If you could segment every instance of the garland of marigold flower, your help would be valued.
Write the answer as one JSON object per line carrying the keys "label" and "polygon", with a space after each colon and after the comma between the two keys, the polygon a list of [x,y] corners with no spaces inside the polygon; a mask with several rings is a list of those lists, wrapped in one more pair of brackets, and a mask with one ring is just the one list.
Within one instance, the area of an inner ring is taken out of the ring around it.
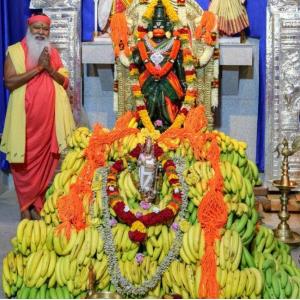
{"label": "garland of marigold flower", "polygon": [[138,45],[137,46],[141,55],[141,57],[146,67],[150,74],[159,79],[164,76],[169,72],[172,67],[177,56],[180,48],[180,41],[177,39],[175,39],[174,42],[168,61],[165,63],[163,67],[159,69],[155,67],[153,63],[150,61],[145,45],[142,41],[138,41]]}
{"label": "garland of marigold flower", "polygon": [[107,146],[112,144],[115,141],[123,138],[128,135],[137,133],[139,130],[135,128],[128,128],[128,125],[132,117],[136,117],[134,112],[128,112],[119,118],[113,131],[109,132],[99,125],[97,124],[94,128],[94,133],[90,139],[89,144],[85,151],[85,156],[87,160],[77,179],[76,183],[70,186],[70,191],[68,195],[65,195],[59,198],[57,203],[58,215],[61,222],[57,227],[57,232],[65,231],[68,240],[70,237],[72,226],[78,231],[83,229],[87,226],[85,216],[82,199],[87,193],[91,201],[92,194],[91,185],[95,170],[100,167],[105,165],[107,160]]}
{"label": "garland of marigold flower", "polygon": [[157,142],[167,144],[169,139],[178,138],[182,141],[188,139],[193,150],[196,160],[205,160],[210,161],[215,175],[209,181],[209,189],[203,198],[198,208],[198,220],[205,233],[205,252],[201,261],[202,275],[199,285],[198,294],[199,298],[218,298],[219,292],[219,287],[216,278],[217,265],[216,267],[215,241],[220,238],[220,231],[227,222],[227,210],[226,205],[223,199],[223,179],[220,168],[220,150],[217,141],[217,134],[209,132],[202,132],[206,129],[207,121],[203,105],[191,110],[184,124],[184,128],[169,129],[162,134]]}
{"label": "garland of marigold flower", "polygon": [[[106,191],[109,198],[110,205],[115,212],[119,220],[130,226],[129,237],[132,241],[140,243],[146,239],[147,235],[146,227],[153,226],[160,224],[165,224],[174,219],[178,212],[182,203],[181,192],[181,188],[178,177],[176,173],[176,167],[174,162],[170,159],[162,159],[162,166],[165,171],[169,183],[173,190],[172,199],[164,209],[159,212],[153,212],[145,214],[135,215],[125,204],[119,192],[117,185],[117,175],[127,167],[127,161],[123,159],[118,160],[110,167],[108,177]],[[130,152],[129,157],[136,159],[138,158],[143,147],[139,144]],[[154,144],[154,156],[158,159],[164,154],[163,150],[156,144]]]}

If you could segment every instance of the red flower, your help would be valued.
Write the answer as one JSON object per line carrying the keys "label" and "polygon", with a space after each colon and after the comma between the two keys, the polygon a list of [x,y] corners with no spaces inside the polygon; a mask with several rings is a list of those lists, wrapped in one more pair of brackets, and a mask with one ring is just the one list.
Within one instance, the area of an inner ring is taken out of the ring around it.
{"label": "red flower", "polygon": [[131,70],[137,68],[137,65],[133,63],[132,62],[129,66],[129,70]]}
{"label": "red flower", "polygon": [[128,233],[129,237],[131,240],[131,241],[139,243],[143,242],[146,238],[147,237],[147,233],[143,233],[139,231],[135,230],[137,231],[129,231]]}
{"label": "red flower", "polygon": [[167,208],[166,208],[158,213],[150,213],[139,218],[140,221],[147,227],[160,224],[168,223],[174,216],[174,215],[171,209]]}
{"label": "red flower", "polygon": [[183,108],[179,111],[186,116],[187,115],[189,111],[185,108]]}
{"label": "red flower", "polygon": [[119,160],[117,161],[112,165],[111,170],[117,170],[115,171],[120,172],[124,169],[123,160]]}
{"label": "red flower", "polygon": [[140,32],[147,32],[147,29],[141,26],[140,27],[139,25],[137,30]]}
{"label": "red flower", "polygon": [[144,110],[146,110],[146,106],[144,105],[140,105],[138,106],[137,107],[137,111]]}
{"label": "red flower", "polygon": [[163,154],[164,154],[164,152],[162,148],[157,144],[154,144],[154,154],[157,159]]}
{"label": "red flower", "polygon": [[173,178],[169,180],[170,185],[171,184],[175,184],[179,183],[179,180],[174,178]]}
{"label": "red flower", "polygon": [[173,199],[177,202],[181,203],[182,201],[182,199],[180,193],[176,194],[173,193]]}
{"label": "red flower", "polygon": [[138,158],[141,152],[142,148],[141,144],[139,144],[129,153],[130,155],[131,156],[135,158]]}
{"label": "red flower", "polygon": [[124,202],[117,202],[113,208],[117,215],[119,219],[120,219],[126,224],[130,226],[131,226],[132,223],[137,220],[136,216],[130,211],[126,212],[124,210],[125,206]]}
{"label": "red flower", "polygon": [[164,165],[163,168],[165,170],[170,166],[176,167],[175,166],[175,165],[173,161],[171,160],[167,160]]}
{"label": "red flower", "polygon": [[185,71],[185,75],[194,75],[196,73],[194,69],[193,70],[189,70]]}

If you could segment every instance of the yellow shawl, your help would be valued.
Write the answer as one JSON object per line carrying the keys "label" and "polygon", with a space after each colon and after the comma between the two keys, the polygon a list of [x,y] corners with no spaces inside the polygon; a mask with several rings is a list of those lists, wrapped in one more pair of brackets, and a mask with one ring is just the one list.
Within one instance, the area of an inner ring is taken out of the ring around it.
{"label": "yellow shawl", "polygon": [[[8,105],[0,149],[3,152],[7,153],[7,160],[11,163],[23,163],[25,156],[26,130],[25,96],[26,88],[26,84],[11,92]],[[63,87],[53,80],[55,89],[55,122],[56,134],[60,153],[65,149],[67,145],[66,141],[68,136],[71,134],[75,127],[75,125],[68,97],[66,92]],[[17,74],[21,74],[26,72],[25,65],[25,54],[20,42],[8,47],[8,52],[15,68]],[[68,75],[67,69],[61,68],[57,71],[66,77]]]}

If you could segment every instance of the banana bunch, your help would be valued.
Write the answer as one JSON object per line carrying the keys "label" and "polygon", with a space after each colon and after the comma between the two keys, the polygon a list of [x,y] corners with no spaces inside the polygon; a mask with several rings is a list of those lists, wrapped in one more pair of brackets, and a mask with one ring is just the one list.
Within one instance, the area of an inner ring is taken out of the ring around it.
{"label": "banana bunch", "polygon": [[58,217],[57,206],[57,202],[60,196],[64,195],[64,191],[61,189],[55,189],[54,191],[48,198],[45,202],[43,208],[41,212],[41,216],[47,225],[53,224],[55,226],[59,225],[60,221]]}
{"label": "banana bunch", "polygon": [[63,190],[66,195],[69,191],[70,185],[75,183],[80,172],[84,165],[85,161],[84,152],[83,150],[79,151],[74,150],[68,152],[62,164],[61,172],[57,173],[55,177],[53,183],[55,191],[56,190]]}
{"label": "banana bunch", "polygon": [[250,244],[254,237],[255,233],[255,228],[257,220],[257,216],[254,212],[250,219],[249,214],[245,213],[243,213],[241,217],[235,219],[231,226],[228,226],[229,228],[238,232],[241,238],[243,245],[247,245]]}
{"label": "banana bunch", "polygon": [[122,148],[122,152],[121,155],[123,156],[130,152],[136,147],[140,140],[139,139],[137,135],[138,134],[132,134],[124,137],[121,141]]}
{"label": "banana bunch", "polygon": [[13,252],[14,251],[9,251],[7,255],[3,258],[2,281],[3,290],[5,294],[9,297],[15,296],[17,290],[21,287],[23,283],[24,265],[25,262],[21,254]]}
{"label": "banana bunch", "polygon": [[254,262],[257,268],[264,274],[265,282],[263,293],[264,298],[289,298],[294,299],[300,297],[299,278],[300,274],[300,270],[292,259],[290,252],[289,246],[275,239],[274,235],[272,230],[264,226],[260,226],[259,230],[255,238],[253,251],[254,255]]}
{"label": "banana bunch", "polygon": [[245,142],[239,141],[228,136],[223,133],[218,131],[214,131],[217,135],[217,140],[219,145],[221,149],[221,158],[223,162],[227,161],[233,165],[238,166],[241,170],[242,175],[250,180],[251,184],[256,185],[261,185],[261,178],[260,180],[258,169],[255,163],[247,159],[246,154],[247,145]]}
{"label": "banana bunch", "polygon": [[103,250],[103,242],[98,231],[95,227],[90,226],[78,232],[73,246],[70,253],[70,260],[76,260],[78,266],[84,266],[88,265],[92,257],[100,255]]}
{"label": "banana bunch", "polygon": [[65,158],[62,163],[61,172],[57,173],[54,178],[53,183],[46,193],[47,197],[43,208],[41,214],[47,225],[52,223],[56,227],[60,222],[58,218],[57,207],[57,201],[60,196],[68,194],[70,190],[70,186],[75,183],[80,172],[83,167],[85,162],[84,151],[82,150],[72,150],[67,153]]}
{"label": "banana bunch", "polygon": [[[276,240],[273,233],[273,231],[271,229],[264,226],[260,226],[259,229],[259,230],[255,238],[254,252],[267,253],[272,253],[275,249],[278,244],[277,238]],[[289,251],[287,248],[286,251]],[[287,247],[285,246],[284,246],[282,247]]]}
{"label": "banana bunch", "polygon": [[219,246],[217,243],[217,248],[216,253],[217,251],[218,261],[219,265],[222,270],[226,269],[232,271],[234,271],[238,269],[241,261],[243,248],[242,240],[238,232],[234,230],[225,230],[225,231],[222,237]]}
{"label": "banana bunch", "polygon": [[[209,188],[208,184],[210,179],[214,176],[214,170],[212,169],[209,161],[198,161],[192,164],[183,174],[186,182],[189,186],[188,196],[196,207],[195,209],[197,210],[197,208],[201,202],[203,197]],[[196,212],[192,211],[191,212],[189,208],[190,215],[195,214],[191,218],[192,224],[195,222]]]}
{"label": "banana bunch", "polygon": [[127,261],[125,260],[131,261],[134,259],[137,253],[139,248],[138,244],[135,243],[130,240],[128,234],[130,229],[129,226],[119,223],[114,226],[112,231],[113,235],[113,237],[116,249],[118,251],[122,261]]}
{"label": "banana bunch", "polygon": [[68,290],[71,294],[76,294],[76,288],[79,289],[83,286],[85,290],[87,283],[88,266],[82,266],[82,268],[79,268],[76,263],[76,260],[70,261],[70,255],[62,256],[58,257],[55,269],[55,272],[51,278],[48,284],[49,288],[56,286],[67,286]]}
{"label": "banana bunch", "polygon": [[175,138],[170,141],[175,147],[176,148],[175,155],[180,157],[184,157],[186,159],[186,163],[189,165],[190,163],[194,161],[194,156],[192,146],[191,148],[189,140],[185,139],[186,140],[180,140],[179,138]]}
{"label": "banana bunch", "polygon": [[26,265],[24,269],[24,275],[23,280],[25,285],[30,288],[34,287],[39,288],[50,278],[51,278],[55,271],[57,261],[57,257],[55,252],[47,249],[42,249],[29,255]]}
{"label": "banana bunch", "polygon": [[188,218],[189,224],[190,222],[193,226],[197,221],[197,216],[198,208],[194,203],[192,200],[190,200],[188,205],[186,214],[185,216],[187,220]]}
{"label": "banana bunch", "polygon": [[122,197],[125,203],[130,206],[130,207],[135,206],[135,200],[141,200],[141,195],[139,191],[136,186],[136,180],[132,178],[132,173],[131,171],[130,173],[128,169],[126,169],[120,173],[118,180],[118,187],[119,185],[120,194]]}
{"label": "banana bunch", "polygon": [[86,127],[78,127],[80,128],[76,128],[70,136],[68,136],[67,141],[68,146],[71,148],[79,149],[83,149],[87,148],[88,144],[89,144],[89,140],[92,134],[88,128]]}
{"label": "banana bunch", "polygon": [[[138,264],[135,260],[130,261],[128,260],[122,261],[124,260],[120,260],[119,263],[120,273],[121,271],[122,276],[132,283],[137,285],[140,284],[148,278],[149,274],[149,273],[148,274],[144,271],[143,273],[143,265]],[[149,262],[148,272],[150,272],[151,272],[151,263],[149,259],[148,264]]]}
{"label": "banana bunch", "polygon": [[17,298],[22,299],[71,299],[72,297],[69,292],[67,288],[68,287],[56,287],[48,288],[47,284],[43,284],[40,288],[33,287],[33,288],[26,287],[25,285],[18,291]]}
{"label": "banana bunch", "polygon": [[213,131],[217,136],[217,141],[223,153],[229,152],[233,150],[237,152],[238,152],[241,157],[245,157],[246,155],[247,143],[246,143],[242,141],[237,141],[236,139],[232,138],[224,133],[216,130],[213,130]]}
{"label": "banana bunch", "polygon": [[35,221],[26,219],[23,219],[18,225],[17,229],[16,240],[16,245],[17,243],[16,249],[22,254],[27,256],[31,253],[46,247],[47,233],[47,226],[44,220]]}
{"label": "banana bunch", "polygon": [[140,144],[144,144],[145,143],[146,135],[142,134],[142,132],[137,132],[139,133],[135,134],[128,135],[123,138],[115,140],[107,149],[107,159],[110,160],[118,160],[119,158],[123,157],[131,151],[140,143]]}
{"label": "banana bunch", "polygon": [[220,162],[220,168],[222,175],[224,179],[224,193],[230,194],[231,193],[239,196],[241,202],[246,202],[248,206],[249,204],[252,205],[252,204],[247,202],[247,198],[251,198],[253,194],[253,188],[252,184],[248,178],[243,176],[240,170],[237,166],[234,165],[229,163],[228,161],[223,161],[225,162]]}
{"label": "banana bunch", "polygon": [[248,298],[255,299],[260,298],[264,282],[263,281],[263,277],[261,271],[253,267],[249,268],[245,268],[241,270],[238,269],[234,270],[223,269],[218,267],[217,270],[217,280],[221,289],[220,298],[224,298],[228,299],[239,298],[245,299]]}
{"label": "banana bunch", "polygon": [[195,224],[190,227],[188,231],[184,233],[183,238],[183,242],[182,246],[180,250],[180,256],[185,263],[189,265],[194,264],[198,261],[200,261],[204,253],[205,247],[205,239],[203,229],[202,231],[201,226],[197,221]]}
{"label": "banana bunch", "polygon": [[[108,275],[108,260],[106,255],[103,255],[102,259],[99,261],[98,259],[94,259],[92,264],[95,274],[95,280],[101,282],[99,281],[103,281]],[[103,289],[107,286],[105,284],[105,286]]]}
{"label": "banana bunch", "polygon": [[163,274],[162,283],[162,287],[165,294],[170,294],[174,293],[177,294],[182,295],[182,297],[186,299],[193,298],[198,298],[198,291],[199,283],[201,279],[201,266],[197,264],[198,265],[193,265],[184,263],[177,260],[174,260],[171,264],[167,271]]}
{"label": "banana bunch", "polygon": [[147,238],[145,246],[146,246],[147,255],[150,256],[151,260],[154,261],[158,261],[158,263],[161,263],[164,258],[167,254],[172,244],[175,237],[175,233],[174,230],[170,229],[165,225],[155,225],[157,226],[152,226],[148,228],[147,233]]}
{"label": "banana bunch", "polygon": [[54,192],[54,187],[52,183],[51,185],[47,190],[45,194],[45,199],[46,201],[53,192]]}

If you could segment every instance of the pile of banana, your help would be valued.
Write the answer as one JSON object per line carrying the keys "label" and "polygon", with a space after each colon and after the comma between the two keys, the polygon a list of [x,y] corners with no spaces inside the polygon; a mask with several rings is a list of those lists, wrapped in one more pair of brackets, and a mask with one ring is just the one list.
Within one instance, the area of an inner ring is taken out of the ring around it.
{"label": "pile of banana", "polygon": [[[22,220],[18,225],[16,235],[11,241],[13,249],[3,259],[2,285],[6,296],[20,298],[85,298],[88,289],[89,273],[93,269],[95,280],[95,290],[100,291],[116,291],[111,279],[108,254],[104,250],[104,240],[98,227],[102,225],[103,208],[102,197],[102,181],[94,178],[91,183],[93,199],[87,193],[81,198],[88,227],[79,231],[72,228],[69,239],[64,230],[56,230],[61,223],[57,209],[57,205],[59,198],[70,193],[71,186],[76,184],[87,161],[85,150],[92,135],[88,128],[79,127],[68,138],[68,150],[65,154],[60,169],[46,193],[46,200],[41,214],[42,220],[38,221]],[[275,239],[272,231],[265,226],[257,226],[258,214],[255,208],[255,198],[252,186],[261,182],[256,164],[246,158],[246,143],[233,139],[221,132],[215,131],[221,152],[220,168],[224,183],[223,192],[228,214],[227,222],[215,243],[217,271],[216,278],[219,285],[219,298],[300,298],[300,271],[291,257],[289,248]],[[192,148],[188,140],[176,138],[170,142],[177,147],[169,149],[162,142],[160,145],[170,158],[178,155],[186,160],[186,168],[183,173],[183,177],[188,187],[188,203],[183,220],[174,220],[178,228],[165,224],[148,227],[145,241],[141,245],[131,241],[128,235],[131,227],[119,221],[114,210],[110,209],[111,231],[115,249],[115,253],[122,276],[137,287],[154,276],[176,240],[176,230],[181,230],[183,237],[178,256],[169,265],[154,288],[148,292],[148,297],[162,297],[166,295],[177,294],[184,298],[198,298],[199,283],[201,279],[201,260],[205,252],[205,233],[197,218],[198,207],[209,188],[209,181],[214,175],[214,171],[209,161],[195,159]],[[138,187],[138,169],[127,168],[118,174],[117,183],[120,195],[126,206],[134,213],[148,213],[147,208],[141,207],[140,203],[143,199]],[[130,134],[114,141],[110,146],[106,145],[105,156],[110,163],[127,156],[139,143],[144,144],[146,136],[151,135],[155,140],[160,134],[156,132],[151,134],[144,128],[134,134]],[[173,189],[168,180],[167,175],[163,174],[161,183],[160,200],[156,205],[159,210],[164,209],[172,199]],[[137,120],[133,117],[127,128],[137,128]]]}
{"label": "pile of banana", "polygon": [[265,282],[263,289],[263,298],[280,298],[300,299],[300,271],[290,254],[290,250],[288,246],[275,238],[271,229],[261,226],[260,229],[253,242],[253,264],[264,274]]}
{"label": "pile of banana", "polygon": [[[83,167],[86,160],[84,152],[84,148],[80,148],[87,144],[90,135],[88,129],[82,130],[86,127],[81,127],[74,131],[72,138],[74,141],[71,145],[69,144],[70,149],[65,156],[62,162],[60,172],[56,173],[52,184],[45,194],[46,201],[40,215],[44,218],[46,224],[51,224],[55,226],[59,225],[59,221],[57,211],[57,201],[60,196],[66,195],[69,193],[71,185],[76,183],[78,177]],[[79,140],[78,145],[82,145],[80,147],[78,146],[73,147],[75,141]],[[86,141],[84,143],[79,139],[84,136]],[[75,140],[75,136],[77,137]]]}
{"label": "pile of banana", "polygon": [[68,136],[67,141],[68,147],[73,148],[76,150],[85,149],[88,145],[90,136],[92,135],[91,131],[86,127],[79,127],[74,130],[72,135]]}

